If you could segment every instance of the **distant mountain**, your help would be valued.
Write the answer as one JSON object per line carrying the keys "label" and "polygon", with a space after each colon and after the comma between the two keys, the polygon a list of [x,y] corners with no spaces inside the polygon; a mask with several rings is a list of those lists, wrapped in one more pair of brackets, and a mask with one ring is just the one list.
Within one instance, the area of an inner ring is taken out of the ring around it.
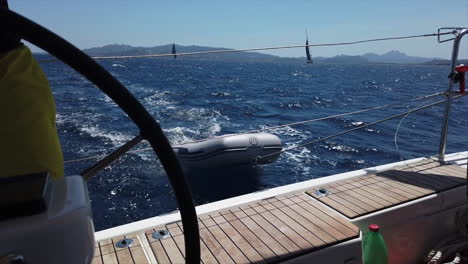
{"label": "distant mountain", "polygon": [[[433,60],[426,62],[423,64],[436,65],[450,65],[451,63],[451,61],[450,60],[440,59],[433,59]],[[459,59],[457,62],[457,64],[461,64],[468,65],[468,59]]]}
{"label": "distant mountain", "polygon": [[338,55],[333,57],[329,58],[320,57],[316,58],[316,62],[319,63],[339,64],[366,64],[370,62],[365,58],[361,56],[360,56]]}
{"label": "distant mountain", "polygon": [[422,63],[430,61],[436,58],[428,58],[412,56],[409,56],[402,52],[394,50],[392,50],[388,52],[381,55],[380,55],[373,53],[368,53],[361,56],[369,61],[369,62],[374,63],[394,63],[407,64]]}
{"label": "distant mountain", "polygon": [[[332,57],[313,57],[315,63],[348,64],[390,63],[405,64],[437,64],[430,61],[443,61],[443,59],[418,57],[414,56],[409,56],[402,52],[396,50],[392,50],[381,55],[373,53],[369,53],[359,56],[340,55]],[[203,60],[227,61],[246,62],[274,62],[303,63],[306,61],[305,57],[299,58],[287,58],[255,52],[234,52],[232,53],[221,53],[194,55],[179,57],[176,59]],[[150,47],[136,47],[120,44],[113,44],[100,47],[85,49],[84,52],[92,56],[144,55],[153,54],[170,54],[172,49],[172,44]],[[188,46],[176,45],[177,53],[184,53],[208,51],[216,51],[229,50],[225,48],[220,48],[200,46]]]}

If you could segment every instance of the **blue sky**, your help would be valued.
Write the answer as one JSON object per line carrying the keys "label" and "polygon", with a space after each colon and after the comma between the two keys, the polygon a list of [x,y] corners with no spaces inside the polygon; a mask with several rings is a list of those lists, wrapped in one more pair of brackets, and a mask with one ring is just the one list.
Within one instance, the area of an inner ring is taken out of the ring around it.
{"label": "blue sky", "polygon": [[[304,28],[308,29],[310,43],[336,42],[405,35],[432,33],[442,26],[468,26],[468,0],[453,0],[449,1],[435,0],[396,0],[314,1],[310,0],[284,1],[243,0],[231,1],[171,1],[141,0],[137,1],[109,0],[92,1],[88,0],[74,1],[52,0],[39,1],[25,0],[9,0],[10,8],[49,28],[81,48],[86,48],[118,43],[139,46],[153,46],[175,42],[182,45],[196,45],[231,48],[249,48],[303,44],[305,39]],[[438,44],[434,37],[425,39],[389,41],[350,46],[314,48],[311,53],[315,56],[333,56],[339,54],[358,55],[369,52],[382,53],[395,49],[414,56],[439,57],[450,57],[451,43]],[[270,54],[293,57],[305,55],[303,49],[290,49],[265,52]],[[461,47],[461,57],[468,58],[468,42],[466,39]]]}

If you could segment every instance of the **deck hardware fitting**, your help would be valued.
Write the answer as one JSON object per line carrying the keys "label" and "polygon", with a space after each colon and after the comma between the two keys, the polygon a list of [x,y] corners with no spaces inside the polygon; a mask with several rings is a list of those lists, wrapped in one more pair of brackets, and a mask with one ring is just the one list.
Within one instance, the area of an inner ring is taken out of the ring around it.
{"label": "deck hardware fitting", "polygon": [[152,237],[155,239],[165,239],[170,237],[170,232],[167,230],[158,230],[156,231],[152,234]]}
{"label": "deck hardware fitting", "polygon": [[120,240],[116,243],[116,247],[119,248],[125,248],[130,247],[134,243],[133,239],[127,238]]}
{"label": "deck hardware fitting", "polygon": [[327,189],[323,188],[321,188],[317,190],[316,189],[315,194],[318,196],[328,196],[330,193]]}

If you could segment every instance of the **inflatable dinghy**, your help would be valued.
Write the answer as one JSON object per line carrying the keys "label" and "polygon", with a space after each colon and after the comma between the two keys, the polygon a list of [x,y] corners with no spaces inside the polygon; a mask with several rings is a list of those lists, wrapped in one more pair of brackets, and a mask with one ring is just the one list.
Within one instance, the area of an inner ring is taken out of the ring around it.
{"label": "inflatable dinghy", "polygon": [[248,134],[243,134],[211,138],[204,141],[173,146],[174,150],[181,164],[186,167],[201,168],[216,168],[234,165],[254,163],[261,164],[271,163],[278,159],[279,153],[257,160],[257,157],[268,155],[282,150],[282,144],[280,139],[275,135],[267,133],[252,133]]}

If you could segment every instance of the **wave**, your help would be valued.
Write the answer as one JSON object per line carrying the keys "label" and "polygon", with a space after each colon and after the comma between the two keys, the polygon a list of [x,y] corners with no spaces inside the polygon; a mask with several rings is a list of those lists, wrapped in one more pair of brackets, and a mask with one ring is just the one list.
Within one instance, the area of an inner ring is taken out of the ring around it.
{"label": "wave", "polygon": [[107,131],[103,129],[101,129],[96,125],[92,125],[86,124],[81,126],[80,125],[79,129],[81,132],[86,134],[94,138],[98,138],[103,139],[108,143],[109,143],[115,146],[119,146],[127,142],[133,138],[133,136],[124,134],[120,132],[114,131]]}

